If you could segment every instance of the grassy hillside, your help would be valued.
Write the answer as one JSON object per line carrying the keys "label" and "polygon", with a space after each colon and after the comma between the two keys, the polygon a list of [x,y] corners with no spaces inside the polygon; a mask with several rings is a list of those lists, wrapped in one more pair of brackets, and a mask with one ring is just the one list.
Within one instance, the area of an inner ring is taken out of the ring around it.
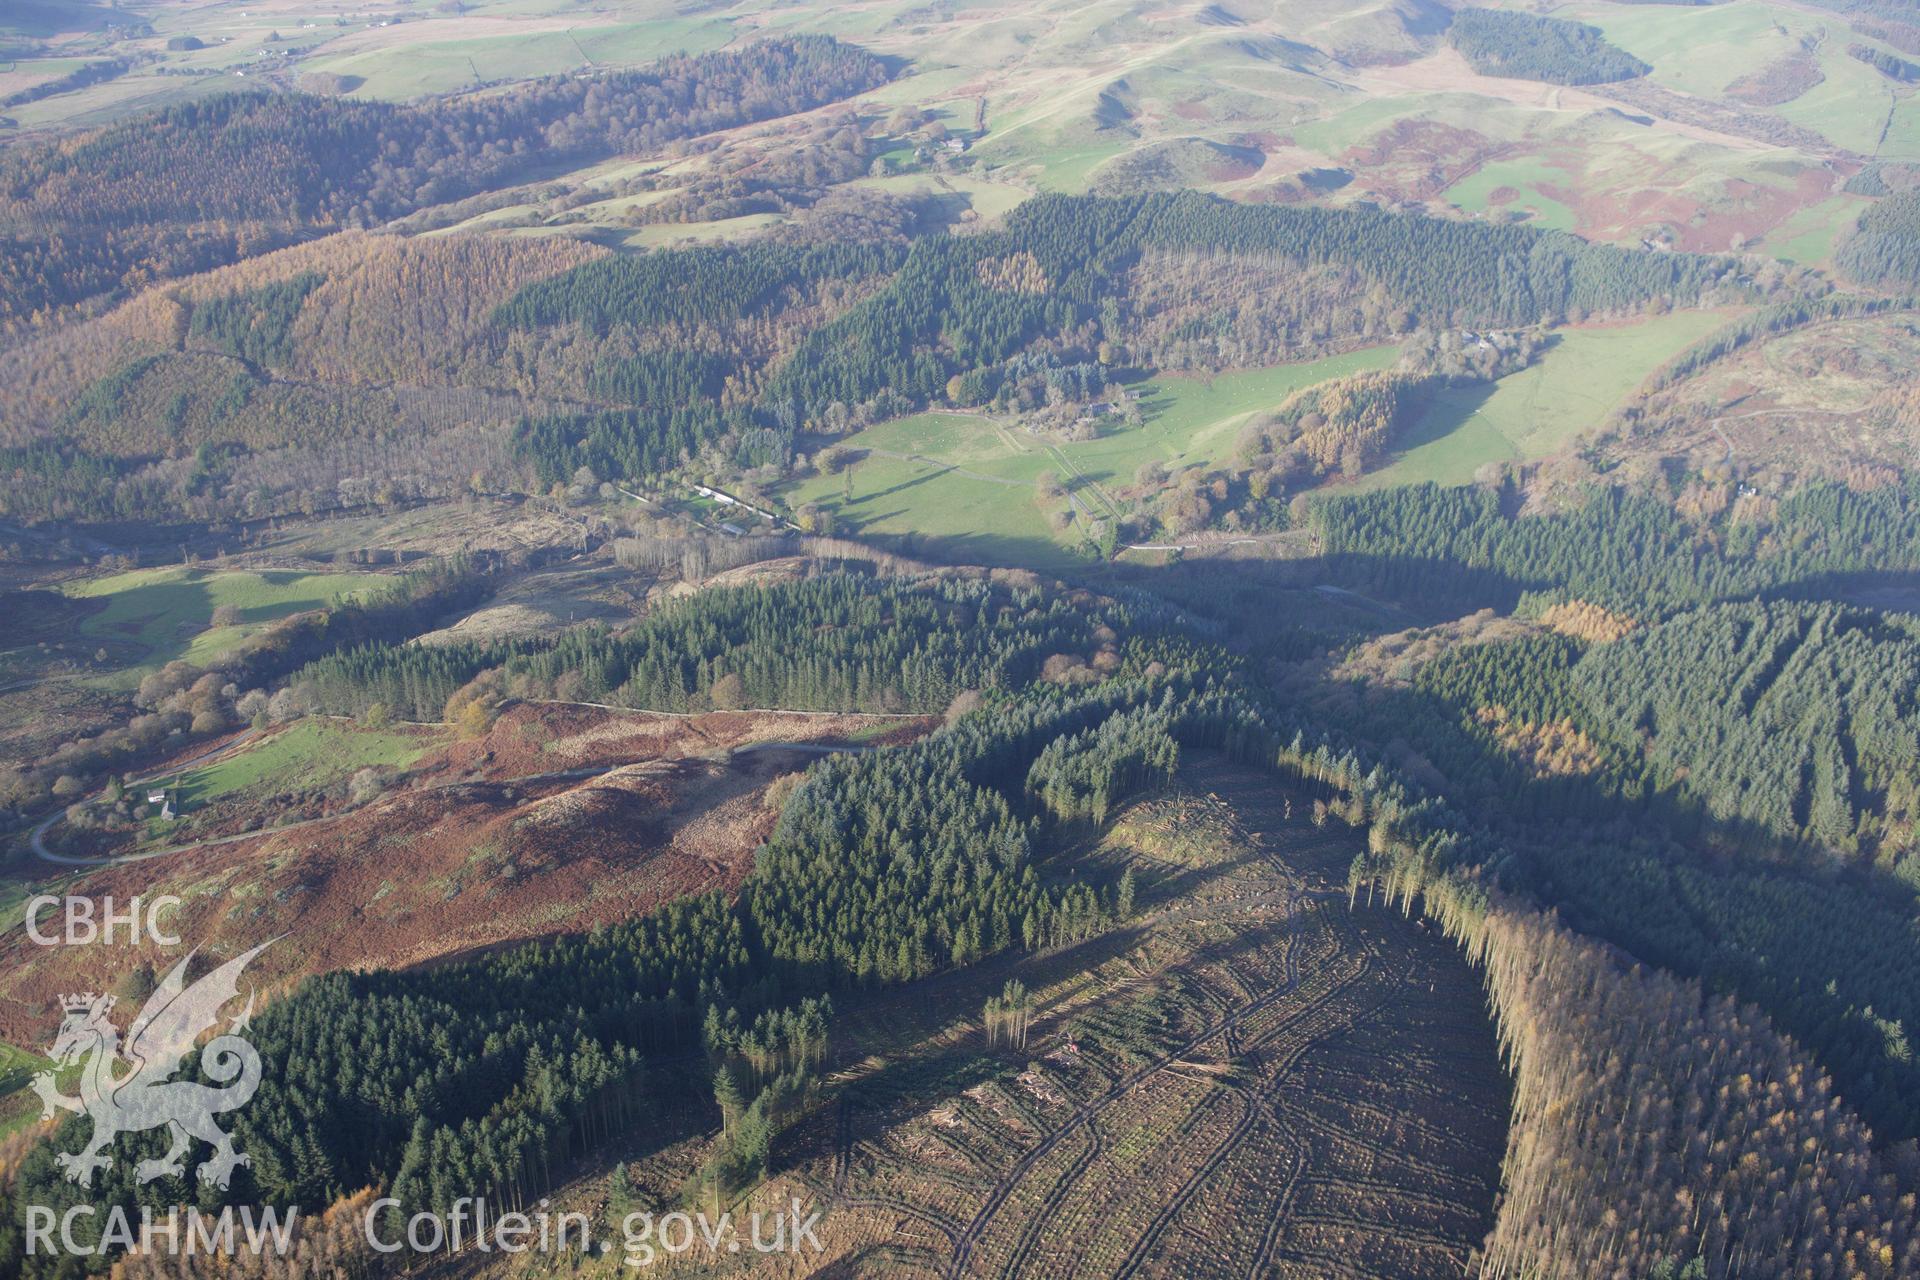
{"label": "grassy hillside", "polygon": [[723,46],[733,35],[726,21],[700,17],[674,17],[636,22],[594,20],[587,23],[562,23],[536,15],[502,16],[489,23],[475,24],[478,30],[497,34],[467,35],[468,23],[439,22],[381,30],[383,38],[333,42],[347,47],[336,53],[331,43],[300,62],[302,72],[338,76],[351,96],[403,101],[430,94],[454,92],[491,82],[561,74],[586,66],[603,67],[643,64],[670,52],[700,53]]}
{"label": "grassy hillside", "polygon": [[1434,481],[1449,485],[1469,483],[1477,469],[1490,462],[1527,462],[1552,455],[1586,429],[1600,425],[1634,388],[1663,362],[1726,322],[1721,312],[1681,312],[1628,325],[1570,329],[1560,332],[1549,351],[1532,365],[1493,384],[1446,389],[1404,440],[1398,459],[1360,482],[1370,488]]}
{"label": "grassy hillside", "polygon": [[1736,4],[1692,7],[1665,5],[1581,5],[1578,16],[1603,30],[1609,40],[1653,65],[1652,80],[1681,92],[1711,99],[1720,98],[1742,77],[1761,76],[1788,57],[1805,57],[1818,72],[1820,81],[1770,110],[1785,120],[1824,136],[1835,145],[1861,154],[1906,159],[1920,158],[1911,151],[1881,152],[1880,137],[1892,102],[1883,77],[1846,53],[1848,42],[1833,15],[1746,0]]}
{"label": "grassy hillside", "polygon": [[[854,531],[888,535],[917,534],[941,540],[949,549],[995,562],[1061,565],[1086,538],[1089,518],[1102,518],[1119,509],[1112,490],[1130,484],[1142,464],[1156,461],[1173,473],[1222,467],[1232,462],[1237,434],[1252,414],[1277,407],[1297,390],[1360,370],[1390,365],[1397,348],[1383,347],[1313,362],[1210,377],[1162,376],[1138,387],[1144,422],[1132,429],[1112,418],[1097,439],[1076,442],[1038,436],[1018,420],[956,413],[923,414],[879,424],[839,442],[855,460],[847,473],[811,476],[780,495],[792,506],[817,505]],[[1488,462],[1526,462],[1552,456],[1585,430],[1600,425],[1646,376],[1682,349],[1724,324],[1730,312],[1681,312],[1629,324],[1564,329],[1535,364],[1498,382],[1444,389],[1405,437],[1394,461],[1358,482],[1366,488],[1424,483],[1465,484]],[[1045,475],[1057,477],[1070,496],[1043,498],[1037,483]],[[1071,510],[1077,518],[1062,530],[1052,518]]]}
{"label": "grassy hillside", "polygon": [[[877,534],[922,534],[990,562],[1059,565],[1069,562],[1068,548],[1085,541],[1084,518],[1112,513],[1111,487],[1130,482],[1141,464],[1157,461],[1173,471],[1222,465],[1231,457],[1238,429],[1252,413],[1277,406],[1294,392],[1323,380],[1391,363],[1397,348],[1382,347],[1307,363],[1197,378],[1190,376],[1161,376],[1138,388],[1143,424],[1129,429],[1114,418],[1093,441],[1063,441],[1030,433],[1018,420],[952,413],[922,414],[883,423],[847,438],[841,446],[859,458],[846,474],[813,476],[781,494],[791,506],[818,505],[858,531]],[[1068,488],[1072,500],[1041,498],[1036,481],[1049,472]],[[1048,517],[1072,508],[1082,512],[1078,527],[1055,533]]]}
{"label": "grassy hillside", "polygon": [[[1413,4],[1360,7],[1334,0],[1261,9],[1233,5],[1174,11],[1139,0],[929,11],[906,0],[880,0],[858,8],[767,7],[689,14],[657,0],[609,0],[587,14],[557,0],[469,0],[458,15],[433,11],[335,21],[275,0],[245,12],[194,0],[151,13],[152,34],[111,41],[77,23],[13,72],[25,88],[91,57],[133,56],[131,70],[113,80],[23,104],[8,113],[28,127],[92,123],[227,88],[303,86],[358,99],[410,100],[532,77],[637,66],[667,54],[733,47],[762,32],[825,31],[900,60],[902,76],[861,99],[861,111],[881,118],[902,106],[925,112],[974,144],[964,159],[925,166],[1029,189],[1081,192],[1102,184],[1155,185],[1170,173],[1202,189],[1313,198],[1306,174],[1345,167],[1353,180],[1330,197],[1429,201],[1488,157],[1521,166],[1573,160],[1566,194],[1532,193],[1520,206],[1564,226],[1548,199],[1574,210],[1574,223],[1629,242],[1690,218],[1651,197],[1684,188],[1712,213],[1743,211],[1766,231],[1819,201],[1801,192],[1777,208],[1752,209],[1747,187],[1817,169],[1817,159],[1654,114],[1608,138],[1609,155],[1640,153],[1626,180],[1649,196],[1629,209],[1582,209],[1620,196],[1624,171],[1604,172],[1579,157],[1594,111],[1543,91],[1530,97],[1475,76],[1445,44],[1448,16]],[[1651,65],[1654,84],[1809,129],[1861,154],[1907,155],[1910,115],[1868,66],[1848,57],[1841,20],[1756,0],[1709,6],[1578,4],[1553,18],[1600,28],[1606,42]],[[1824,79],[1762,114],[1727,96],[1732,85],[1791,58],[1818,69]],[[754,232],[762,222],[703,222],[688,234],[717,238]],[[664,231],[619,234],[634,246],[664,242]],[[568,234],[569,221],[542,215],[544,233]],[[1662,152],[1682,143],[1695,154],[1675,165]],[[182,35],[204,42],[196,51],[166,47]],[[1462,193],[1473,209],[1495,185]]]}
{"label": "grassy hillside", "polygon": [[[83,620],[80,635],[111,647],[123,646],[129,663],[109,680],[117,687],[131,687],[143,673],[180,658],[201,666],[275,620],[303,610],[323,607],[384,585],[392,580],[380,574],[216,571],[166,568],[132,571],[72,584],[66,591],[73,598],[103,602],[103,607]],[[213,625],[216,610],[233,610],[234,621]]]}
{"label": "grassy hillside", "polygon": [[350,723],[311,718],[303,719],[261,741],[171,779],[178,787],[183,812],[245,790],[268,794],[292,788],[307,790],[323,789],[363,768],[381,766],[404,767],[436,746],[436,736],[403,730],[382,731],[363,728]]}

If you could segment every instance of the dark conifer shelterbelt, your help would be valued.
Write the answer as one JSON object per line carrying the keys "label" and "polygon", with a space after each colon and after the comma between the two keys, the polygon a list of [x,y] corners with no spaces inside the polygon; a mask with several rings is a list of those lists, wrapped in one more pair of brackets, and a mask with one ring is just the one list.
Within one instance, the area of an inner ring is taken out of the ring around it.
{"label": "dark conifer shelterbelt", "polygon": [[1483,74],[1538,80],[1569,85],[1586,85],[1629,79],[1647,74],[1653,68],[1608,42],[1598,27],[1553,17],[1482,8],[1465,8],[1456,15],[1448,37],[1475,70]]}

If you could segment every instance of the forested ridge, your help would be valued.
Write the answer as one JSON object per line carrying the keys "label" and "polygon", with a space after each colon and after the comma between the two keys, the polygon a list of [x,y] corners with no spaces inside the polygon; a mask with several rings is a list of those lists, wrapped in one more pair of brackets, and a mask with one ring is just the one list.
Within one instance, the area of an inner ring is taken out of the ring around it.
{"label": "forested ridge", "polygon": [[1882,196],[1862,214],[1853,232],[1842,241],[1835,255],[1835,264],[1845,274],[1863,285],[1893,288],[1920,286],[1920,192],[1907,191]]}
{"label": "forested ridge", "polygon": [[[421,974],[327,975],[261,1015],[253,1041],[271,1065],[240,1134],[256,1161],[237,1197],[321,1204],[369,1181],[407,1189],[410,1207],[440,1205],[483,1184],[502,1197],[538,1194],[570,1153],[591,1148],[644,1097],[643,1058],[696,1046],[709,1007],[761,1008],[847,984],[904,981],[1011,946],[1042,946],[1084,937],[1112,921],[1113,899],[1082,882],[1048,883],[1037,871],[1020,785],[1044,744],[1155,699],[1179,701],[1191,685],[1145,678],[1152,642],[1136,639],[1106,668],[1123,677],[1084,691],[1060,686],[991,708],[916,746],[824,762],[789,804],[745,891],[735,903],[700,897],[623,926]],[[817,617],[771,607],[810,594],[804,589],[713,601],[717,621],[750,613],[778,629],[753,636],[763,663],[795,655],[808,666]],[[1017,635],[1024,614],[1062,615],[1035,598],[933,584],[929,601],[943,611],[953,601],[993,610],[981,626]],[[72,1194],[43,1147],[22,1166],[14,1186],[63,1205]],[[858,578],[820,584],[813,594],[883,609],[908,594]],[[161,1189],[134,1187],[122,1161],[108,1199],[160,1203]],[[1078,627],[1081,640],[1111,644],[1117,637],[1097,611]],[[5,1255],[18,1258],[17,1214],[3,1225]],[[888,623],[869,614],[864,643],[883,643]]]}
{"label": "forested ridge", "polygon": [[[613,255],[581,242],[338,234],[161,288],[80,329],[2,353],[0,469],[11,475],[6,515],[25,521],[249,518],[490,491],[547,492],[582,478],[640,483],[665,475],[775,475],[806,464],[803,445],[918,406],[991,404],[1007,410],[1108,396],[1110,382],[1146,359],[1290,360],[1451,330],[1541,326],[1572,317],[1745,297],[1757,288],[1733,258],[1631,252],[1533,228],[1351,209],[1249,206],[1190,193],[1124,198],[1041,196],[1025,202],[998,232],[820,243],[778,241]],[[1384,437],[1372,430],[1334,441],[1321,451],[1363,466]],[[1196,337],[1225,326],[1249,336],[1234,345]]]}
{"label": "forested ridge", "polygon": [[1876,1153],[1869,1129],[1834,1098],[1831,1083],[1798,1045],[1775,1031],[1758,1011],[1657,970],[1619,964],[1616,956],[1551,919],[1454,877],[1432,878],[1413,868],[1416,852],[1403,845],[1356,871],[1356,892],[1383,884],[1410,907],[1415,901],[1485,966],[1489,994],[1514,1079],[1514,1106],[1503,1173],[1504,1198],[1485,1252],[1487,1273],[1578,1279],[1600,1275],[1682,1278],[1900,1276],[1920,1265],[1920,1236],[1901,1165]]}
{"label": "forested ridge", "polygon": [[544,79],[502,92],[414,106],[268,92],[221,94],[101,128],[76,140],[10,148],[0,158],[0,233],[8,237],[0,323],[11,329],[100,293],[200,270],[331,228],[366,225],[515,181],[533,165],[652,150],[671,140],[810,109],[882,84],[888,75],[879,58],[825,36],[764,38],[740,50],[670,57],[647,69]]}
{"label": "forested ridge", "polygon": [[528,285],[494,312],[500,324],[517,328],[535,328],[572,322],[602,336],[614,328],[701,324],[742,316],[769,302],[777,290],[823,277],[851,279],[898,270],[903,248],[890,242],[792,245],[771,241],[740,247],[702,247],[606,258],[550,279]]}
{"label": "forested ridge", "polygon": [[762,387],[750,417],[730,416],[699,401],[531,421],[520,433],[520,447],[548,484],[584,466],[596,474],[638,478],[751,421],[784,436],[835,407],[868,406],[881,415],[954,397],[967,404],[990,399],[1040,343],[1072,342],[1061,363],[1124,349],[1144,320],[1128,311],[1131,274],[1144,255],[1188,259],[1196,272],[1253,258],[1282,261],[1301,272],[1336,267],[1376,286],[1398,311],[1400,332],[1415,325],[1530,325],[1578,315],[1632,310],[1656,298],[1686,302],[1746,287],[1735,263],[1707,256],[1636,253],[1538,229],[1394,214],[1370,208],[1251,206],[1188,192],[1125,198],[1042,196],[1023,202],[998,233],[917,238],[901,257],[893,246],[830,251],[761,244],[596,263],[530,286],[497,313],[513,326],[580,323],[592,330],[691,319],[688,296],[663,297],[654,282],[682,278],[705,283],[698,320],[711,324],[747,313],[779,289],[828,273],[846,280],[885,276],[884,285],[808,335],[774,368],[756,371],[744,360],[735,376]]}
{"label": "forested ridge", "polygon": [[[1920,1134],[1920,1076],[1909,1040],[1920,1019],[1920,947],[1910,908],[1920,866],[1915,820],[1915,643],[1911,619],[1829,600],[1920,569],[1920,494],[1910,482],[1862,492],[1824,483],[1741,513],[1689,517],[1655,498],[1596,488],[1558,515],[1511,515],[1519,495],[1494,489],[1418,487],[1313,500],[1305,521],[1316,540],[1310,580],[1458,612],[1470,602],[1516,611],[1528,624],[1520,637],[1455,643],[1409,672],[1361,663],[1361,694],[1339,681],[1286,686],[1345,732],[1370,743],[1485,826],[1492,840],[1466,861],[1495,883],[1559,911],[1573,926],[1720,991],[1756,1002],[1811,1051],[1883,1141]],[[1232,610],[1261,608],[1256,591],[1226,594]]]}
{"label": "forested ridge", "polygon": [[[810,404],[826,395],[860,400],[880,389],[882,372],[920,374],[913,347],[940,335],[953,349],[956,365],[931,369],[904,389],[931,396],[934,376],[1001,360],[1042,332],[1099,320],[1103,300],[1124,292],[1120,279],[1144,250],[1190,254],[1277,254],[1302,266],[1340,264],[1381,283],[1397,304],[1428,325],[1470,324],[1521,325],[1563,317],[1568,311],[1601,312],[1637,306],[1654,297],[1690,297],[1738,281],[1738,270],[1725,260],[1708,257],[1640,254],[1537,229],[1395,214],[1371,208],[1255,206],[1186,192],[1126,198],[1043,196],[1025,202],[1010,215],[1002,235],[918,241],[892,287],[817,335],[774,384]],[[984,283],[984,264],[1030,254],[1046,287],[1029,293]]]}
{"label": "forested ridge", "polygon": [[1400,686],[1329,706],[1357,736],[1410,750],[1444,776],[1447,797],[1488,824],[1501,850],[1488,865],[1498,883],[1559,909],[1571,924],[1659,965],[1757,1003],[1818,1057],[1843,1094],[1885,1140],[1920,1134],[1920,1073],[1906,1037],[1920,1022],[1920,938],[1909,907],[1920,872],[1914,808],[1914,646],[1911,620],[1831,603],[1741,602],[1695,609],[1612,638],[1583,640],[1550,632],[1451,647]]}
{"label": "forested ridge", "polygon": [[1730,518],[1717,522],[1693,522],[1657,499],[1614,488],[1593,488],[1572,513],[1517,517],[1503,513],[1500,494],[1480,487],[1443,488],[1429,484],[1315,501],[1309,519],[1322,553],[1350,579],[1414,598],[1480,594],[1514,600],[1522,593],[1558,591],[1639,617],[1658,616],[1691,605],[1771,594],[1819,594],[1838,577],[1920,568],[1920,480],[1861,492],[1830,482],[1813,482],[1780,502],[1769,520]]}
{"label": "forested ridge", "polygon": [[[1133,791],[1165,780],[1186,750],[1209,749],[1268,766],[1321,800],[1327,816],[1373,829],[1353,889],[1423,903],[1484,967],[1521,1082],[1495,1257],[1518,1274],[1581,1275],[1703,1258],[1707,1276],[1826,1274],[1849,1249],[1900,1275],[1916,1246],[1912,1207],[1816,1065],[1756,1014],[1681,980],[1647,976],[1508,899],[1553,905],[1616,938],[1678,914],[1648,895],[1627,861],[1595,857],[1610,842],[1547,851],[1404,779],[1386,759],[1327,731],[1309,706],[1281,710],[1247,681],[1247,665],[1159,613],[1081,597],[1079,622],[1039,597],[978,582],[858,580],[712,593],[715,631],[697,650],[780,675],[790,695],[813,669],[844,685],[849,657],[909,654],[951,631],[990,692],[983,706],[913,746],[824,760],[791,798],[739,899],[696,898],[627,925],[426,970],[316,978],[257,1017],[253,1036],[268,1064],[260,1094],[238,1123],[255,1166],[235,1181],[233,1198],[320,1203],[370,1183],[394,1188],[409,1210],[480,1190],[506,1203],[532,1199],[647,1102],[650,1072],[706,1047],[731,1062],[749,1028],[768,1027],[772,1072],[818,1039],[819,995],[849,986],[907,981],[1002,950],[1065,943],[1113,926],[1128,904],[1122,889],[1054,874],[1049,862],[1060,832],[1100,818]],[[1768,997],[1803,1034],[1812,1026],[1792,1000],[1832,976],[1843,999],[1861,988],[1855,958],[1808,951],[1789,989],[1710,969],[1702,976]],[[546,656],[557,679],[614,653],[606,636],[490,653],[503,671]],[[42,1145],[21,1165],[10,1194],[60,1206],[73,1196]],[[1495,694],[1525,662],[1442,681],[1474,699]],[[1883,952],[1873,1005],[1892,1010],[1911,987]],[[163,1204],[165,1190],[130,1186],[123,1159],[103,1202]],[[702,608],[696,596],[654,637],[697,635]],[[758,1120],[733,1158],[762,1161],[773,1134]],[[1790,1206],[1753,1168],[1794,1168]],[[1419,742],[1419,722],[1389,702],[1377,711]],[[1784,955],[1755,948],[1760,973],[1785,977]],[[9,1212],[0,1243],[18,1258],[17,1216]],[[1513,703],[1531,714],[1552,707],[1545,690]],[[1596,1190],[1624,1179],[1644,1193],[1632,1200]],[[1849,1061],[1842,1096],[1872,1083]],[[1545,664],[1565,681],[1575,644]],[[380,662],[335,675],[377,683]],[[850,647],[831,618],[863,622]],[[1699,1141],[1668,1146],[1668,1127]],[[1879,1026],[1855,1009],[1847,1025]]]}
{"label": "forested ridge", "polygon": [[[1032,591],[1007,592],[967,579],[908,589],[844,573],[792,584],[709,589],[688,600],[665,605],[628,630],[577,629],[553,639],[423,646],[395,643],[342,650],[302,668],[293,679],[316,708],[332,714],[359,715],[376,702],[407,718],[435,719],[452,696],[483,672],[497,671],[506,692],[671,711],[773,706],[815,710],[939,712],[964,690],[1020,688],[1037,677],[1044,659],[1059,653],[1092,654],[1107,623],[1055,595]],[[796,633],[810,637],[804,646],[782,643]]]}
{"label": "forested ridge", "polygon": [[[515,422],[542,402],[529,396],[507,335],[490,324],[494,307],[526,282],[596,257],[600,250],[575,242],[494,240],[478,237],[427,240],[349,232],[291,248],[149,293],[96,321],[0,354],[9,375],[0,394],[0,468],[12,481],[0,496],[14,521],[245,518],[460,494],[520,487],[522,470],[506,440]],[[588,398],[591,362],[548,373],[566,394]]]}
{"label": "forested ridge", "polygon": [[1722,818],[1740,818],[1786,836],[1803,836],[1832,850],[1850,852],[1890,831],[1893,851],[1912,840],[1920,743],[1920,627],[1912,618],[1838,606],[1778,603],[1733,605],[1691,613],[1595,648],[1572,669],[1572,689],[1594,717],[1622,741],[1643,735],[1651,765],[1676,773]]}

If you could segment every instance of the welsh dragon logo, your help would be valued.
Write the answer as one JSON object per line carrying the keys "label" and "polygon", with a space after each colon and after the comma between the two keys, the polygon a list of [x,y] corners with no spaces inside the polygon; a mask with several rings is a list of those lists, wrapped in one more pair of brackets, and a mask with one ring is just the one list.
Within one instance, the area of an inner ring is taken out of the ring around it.
{"label": "welsh dragon logo", "polygon": [[94,1124],[91,1140],[79,1153],[59,1153],[56,1161],[71,1181],[89,1187],[96,1170],[111,1163],[110,1149],[117,1135],[168,1126],[172,1143],[163,1157],[140,1161],[135,1170],[139,1183],[185,1173],[182,1159],[194,1137],[212,1145],[215,1154],[198,1168],[200,1180],[226,1189],[235,1167],[252,1163],[213,1118],[247,1103],[261,1080],[261,1061],[254,1047],[241,1036],[253,1009],[253,993],[227,1030],[207,1043],[200,1057],[200,1069],[221,1088],[190,1080],[169,1080],[202,1034],[216,1026],[223,1006],[237,997],[240,973],[268,942],[220,966],[189,985],[185,977],[192,953],[171,969],[129,1027],[125,1047],[109,1015],[116,998],[89,993],[61,998],[65,1016],[51,1053],[58,1070],[82,1061],[78,1098],[59,1094],[53,1069],[36,1074],[31,1083],[51,1118],[59,1109],[89,1116]]}

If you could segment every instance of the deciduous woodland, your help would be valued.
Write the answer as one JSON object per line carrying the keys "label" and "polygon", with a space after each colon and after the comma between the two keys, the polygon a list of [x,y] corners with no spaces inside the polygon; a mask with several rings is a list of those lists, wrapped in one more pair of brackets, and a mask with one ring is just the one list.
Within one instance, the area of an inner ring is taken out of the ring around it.
{"label": "deciduous woodland", "polygon": [[[1137,357],[1199,354],[1165,326],[1191,308],[1198,317],[1247,270],[1339,274],[1365,293],[1295,319],[1284,292],[1242,317],[1262,338],[1253,350],[1205,352],[1208,359],[1295,358],[1459,326],[1531,326],[1576,315],[1630,313],[1648,305],[1746,297],[1756,287],[1733,261],[1700,256],[1638,254],[1519,226],[1493,227],[1365,210],[1253,208],[1189,194],[1122,199],[1039,197],[1021,206],[998,233],[800,247],[770,242],[611,257],[563,244],[332,238],[149,294],[81,331],[17,350],[16,418],[1,463],[16,479],[9,514],[25,520],[242,517],[502,489],[540,492],[578,476],[643,483],[680,470],[792,472],[810,437],[928,404],[1018,406],[1034,393],[1093,399]],[[1349,453],[1355,466],[1381,458],[1393,433],[1377,423]],[[1331,459],[1345,447],[1331,437],[1306,447]],[[1193,296],[1164,279],[1175,264]]]}
{"label": "deciduous woodland", "polygon": [[0,233],[6,236],[5,324],[33,323],[85,299],[200,270],[335,228],[365,225],[523,179],[535,166],[654,149],[669,141],[811,108],[872,87],[886,76],[877,58],[829,39],[804,37],[757,42],[746,51],[671,60],[647,71],[536,82],[510,91],[426,107],[403,107],[298,95],[228,94],[101,129],[73,143],[9,149],[0,163]]}

